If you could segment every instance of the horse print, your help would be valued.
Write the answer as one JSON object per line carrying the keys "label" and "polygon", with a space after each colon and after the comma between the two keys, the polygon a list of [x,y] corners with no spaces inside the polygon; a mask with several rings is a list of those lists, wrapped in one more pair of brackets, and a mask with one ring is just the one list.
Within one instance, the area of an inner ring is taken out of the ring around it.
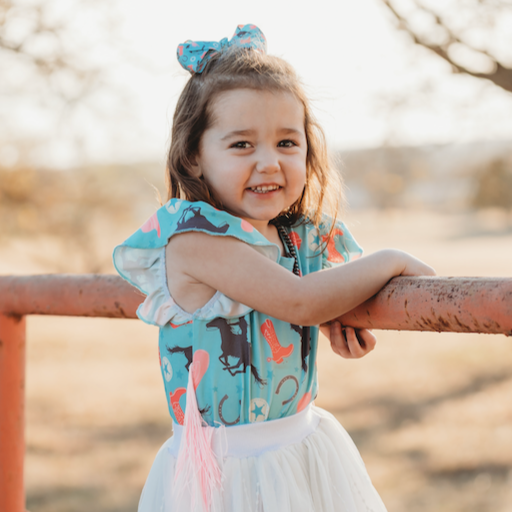
{"label": "horse print", "polygon": [[[266,381],[261,378],[256,367],[251,363],[251,346],[247,334],[248,327],[247,322],[243,316],[237,321],[230,323],[224,318],[218,317],[211,321],[206,325],[208,329],[215,328],[219,329],[221,338],[221,349],[222,353],[219,359],[224,368],[233,376],[238,373],[245,373],[248,366],[250,366],[252,375],[260,385],[265,385]],[[235,364],[231,365],[229,361],[230,356],[239,361]],[[240,333],[233,332],[233,327],[239,327]]]}
{"label": "horse print", "polygon": [[177,346],[173,347],[167,347],[168,352],[171,354],[177,353],[181,353],[186,357],[187,361],[185,368],[188,372],[193,359],[193,350],[192,346],[183,347]]}
{"label": "horse print", "polygon": [[198,229],[215,233],[226,233],[229,227],[229,226],[226,222],[220,226],[213,225],[206,217],[201,214],[201,209],[199,206],[191,205],[184,209],[179,220],[178,219],[176,232],[189,229]]}
{"label": "horse print", "polygon": [[309,326],[303,327],[294,324],[290,324],[291,329],[298,333],[301,337],[301,348],[302,368],[306,374],[308,367],[306,361],[311,349],[311,335]]}

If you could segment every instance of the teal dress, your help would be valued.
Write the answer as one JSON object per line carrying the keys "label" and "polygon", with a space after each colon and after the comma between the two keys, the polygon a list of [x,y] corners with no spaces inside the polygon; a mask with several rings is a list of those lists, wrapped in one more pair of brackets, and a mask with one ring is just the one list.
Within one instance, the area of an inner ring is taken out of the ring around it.
{"label": "teal dress", "polygon": [[[292,272],[294,259],[282,255],[278,246],[270,242],[246,221],[214,208],[206,203],[172,199],[163,206],[138,230],[114,250],[114,264],[120,275],[147,296],[136,312],[143,321],[160,327],[159,350],[162,376],[170,413],[174,422],[183,424],[187,400],[187,386],[189,369],[192,362],[198,361],[202,369],[196,390],[197,403],[203,419],[210,426],[230,426],[272,420],[292,415],[303,410],[315,399],[318,389],[316,363],[318,328],[295,325],[261,313],[218,292],[204,306],[193,313],[186,312],[175,302],[168,290],[165,263],[165,248],[170,238],[176,234],[194,231],[222,237],[233,237],[249,245],[269,259]],[[298,255],[300,274],[304,275],[348,261],[361,255],[362,251],[342,222],[335,226],[333,237],[324,250],[329,225],[326,221],[319,229],[306,222],[286,229]]]}

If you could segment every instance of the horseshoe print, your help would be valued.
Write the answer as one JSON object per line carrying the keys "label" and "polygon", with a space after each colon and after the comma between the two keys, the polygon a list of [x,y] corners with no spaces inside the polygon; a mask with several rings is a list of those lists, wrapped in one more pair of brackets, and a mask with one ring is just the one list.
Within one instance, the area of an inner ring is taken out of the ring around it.
{"label": "horseshoe print", "polygon": [[[220,401],[218,408],[218,413],[221,420],[225,425],[231,426],[236,424],[240,422],[240,414],[238,417],[235,421],[231,422],[226,421],[223,416],[222,413],[222,409],[224,402],[228,399],[228,395],[226,393]],[[241,403],[240,399],[238,403]]]}
{"label": "horseshoe print", "polygon": [[282,402],[282,405],[285,405],[289,403],[296,397],[298,393],[299,385],[298,381],[296,377],[292,375],[288,375],[283,378],[278,385],[275,393],[278,395],[282,386],[286,381],[291,379],[295,382],[296,388],[294,393],[292,397]]}

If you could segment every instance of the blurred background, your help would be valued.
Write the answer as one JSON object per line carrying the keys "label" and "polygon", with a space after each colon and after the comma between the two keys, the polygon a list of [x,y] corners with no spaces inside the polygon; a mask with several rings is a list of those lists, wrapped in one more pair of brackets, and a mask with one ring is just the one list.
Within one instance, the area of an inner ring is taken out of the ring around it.
{"label": "blurred background", "polygon": [[[131,234],[158,206],[158,193],[165,202],[164,169],[173,109],[188,75],[175,60],[176,45],[188,39],[213,40],[230,37],[239,23],[255,23],[265,32],[270,52],[288,60],[302,77],[346,185],[348,224],[368,253],[390,245],[407,250],[433,265],[440,275],[511,276],[512,243],[512,0],[375,0],[261,1],[252,5],[229,0],[185,2],[158,0],[0,0],[0,274],[83,272],[112,273],[111,248]],[[344,361],[332,355],[327,342],[322,345],[319,363],[321,389],[318,403],[332,411],[355,438],[375,484],[391,512],[510,512],[512,505],[512,343],[503,336],[379,332],[379,348],[363,361]],[[115,512],[134,510],[151,461],[171,429],[159,375],[155,329],[133,320],[29,318],[27,397],[27,507],[34,512],[86,511]]]}

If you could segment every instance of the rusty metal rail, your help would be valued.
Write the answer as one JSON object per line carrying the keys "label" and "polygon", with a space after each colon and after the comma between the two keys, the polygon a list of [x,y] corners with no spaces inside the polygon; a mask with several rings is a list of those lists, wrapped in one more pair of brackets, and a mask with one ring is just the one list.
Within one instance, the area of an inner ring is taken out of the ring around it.
{"label": "rusty metal rail", "polygon": [[[343,323],[356,327],[380,329],[449,332],[469,332],[512,335],[512,278],[436,277],[398,277],[393,279],[374,297],[340,318]],[[43,315],[131,318],[136,318],[135,311],[144,298],[142,294],[116,275],[37,275],[33,276],[0,276],[0,314],[12,316]]]}
{"label": "rusty metal rail", "polygon": [[[142,302],[143,295],[116,275],[39,275],[35,276],[0,276],[0,512],[25,512],[25,503],[23,481],[24,425],[25,315],[56,315],[121,318],[135,318],[136,307]],[[400,277],[392,280],[374,297],[340,318],[342,323],[356,327],[380,329],[483,333],[512,335],[512,278],[482,278]]]}
{"label": "rusty metal rail", "polygon": [[117,275],[108,275],[86,274],[82,275],[60,274],[48,275],[16,276],[0,276],[0,314],[23,315],[48,315],[127,318],[136,318],[136,309],[143,300],[145,296]]}
{"label": "rusty metal rail", "polygon": [[350,326],[389,330],[397,330],[502,334],[512,337],[512,278],[436,277],[399,277],[393,279],[375,296],[340,318],[343,322]]}

